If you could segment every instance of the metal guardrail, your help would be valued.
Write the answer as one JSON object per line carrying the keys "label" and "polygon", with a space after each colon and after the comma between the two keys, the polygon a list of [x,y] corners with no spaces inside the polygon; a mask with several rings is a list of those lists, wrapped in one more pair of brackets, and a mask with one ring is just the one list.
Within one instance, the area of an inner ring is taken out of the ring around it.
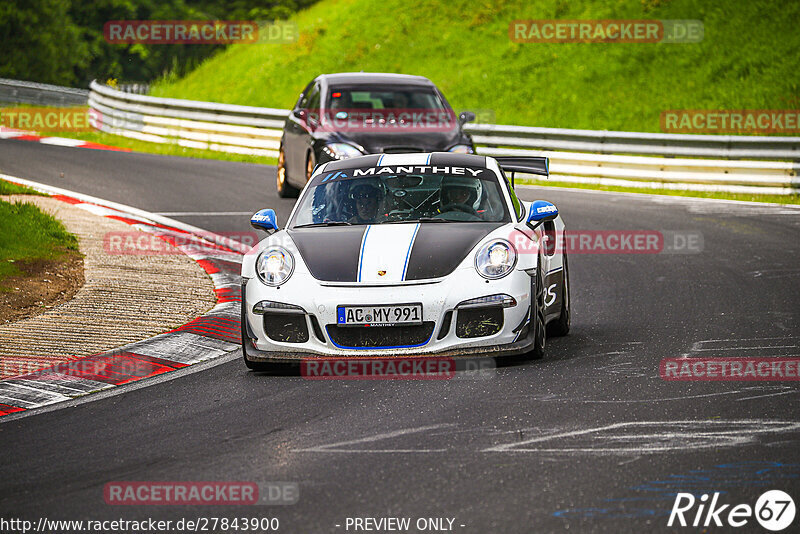
{"label": "metal guardrail", "polygon": [[0,103],[29,104],[43,106],[57,106],[61,107],[86,105],[89,94],[89,90],[63,87],[54,85],[0,78]]}
{"label": "metal guardrail", "polygon": [[[551,158],[551,174],[554,180],[656,188],[711,190],[773,194],[797,193],[800,186],[800,137],[732,136],[666,134],[578,130],[482,124],[470,124],[465,129],[472,135],[480,155],[543,155]],[[100,130],[153,142],[172,143],[193,148],[276,157],[283,126],[288,110],[153,97],[122,92],[92,81],[88,104],[102,114],[103,120],[96,125]],[[787,160],[783,161],[751,161],[762,159]]]}
{"label": "metal guardrail", "polygon": [[89,106],[98,112],[101,119],[92,121],[95,127],[105,132],[157,143],[171,143],[190,148],[215,150],[233,153],[273,157],[277,157],[284,120],[290,111],[286,110],[153,97],[119,91],[93,81],[90,86]]}
{"label": "metal guardrail", "polygon": [[622,154],[655,155],[674,157],[710,157],[722,159],[783,159],[800,160],[800,137],[752,136],[672,134],[579,130],[482,124],[468,125],[466,129],[477,144],[496,147],[532,148],[592,152],[604,154]]}

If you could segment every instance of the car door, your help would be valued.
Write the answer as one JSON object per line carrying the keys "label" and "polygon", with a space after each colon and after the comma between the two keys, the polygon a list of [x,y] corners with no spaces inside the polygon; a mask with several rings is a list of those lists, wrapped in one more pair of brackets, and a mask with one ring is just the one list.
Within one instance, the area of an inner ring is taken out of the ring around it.
{"label": "car door", "polygon": [[295,106],[289,115],[285,123],[283,137],[283,146],[286,165],[286,175],[290,184],[297,186],[303,184],[305,179],[305,141],[302,134],[307,131],[305,125],[308,107],[308,98],[315,84],[311,81],[301,94]]}
{"label": "car door", "polygon": [[[304,129],[300,134],[301,141],[297,145],[301,147],[301,152],[299,155],[301,167],[303,171],[298,185],[304,186],[306,182],[306,171],[307,157],[310,151],[313,151],[313,137],[320,124],[321,110],[320,102],[321,98],[320,85],[316,83],[309,94],[307,106],[308,110]],[[315,165],[316,160],[312,161]]]}

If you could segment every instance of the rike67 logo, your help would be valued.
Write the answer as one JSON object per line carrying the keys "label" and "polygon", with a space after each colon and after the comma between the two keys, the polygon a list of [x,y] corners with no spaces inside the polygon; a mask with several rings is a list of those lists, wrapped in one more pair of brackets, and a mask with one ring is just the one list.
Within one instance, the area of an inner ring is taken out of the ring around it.
{"label": "rike67 logo", "polygon": [[785,492],[778,490],[770,490],[760,496],[753,507],[748,504],[739,504],[735,505],[719,503],[720,493],[715,491],[709,503],[709,494],[704,494],[698,499],[692,493],[678,493],[668,520],[667,526],[718,527],[728,526],[736,528],[747,525],[753,518],[764,528],[770,531],[782,531],[793,523],[796,512],[795,504],[792,498]]}

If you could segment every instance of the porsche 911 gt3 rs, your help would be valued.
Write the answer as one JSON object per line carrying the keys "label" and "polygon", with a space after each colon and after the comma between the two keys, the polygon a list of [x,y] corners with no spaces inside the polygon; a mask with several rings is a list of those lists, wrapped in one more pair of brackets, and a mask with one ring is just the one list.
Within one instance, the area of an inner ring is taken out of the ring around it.
{"label": "porsche 911 gt3 rs", "polygon": [[565,335],[570,329],[569,273],[565,251],[556,245],[556,235],[563,235],[564,225],[556,207],[547,201],[524,202],[518,198],[512,185],[514,172],[548,175],[547,158],[519,157],[494,157],[436,152],[371,155],[330,162],[318,166],[294,207],[285,228],[279,230],[274,210],[263,209],[250,218],[253,226],[271,233],[244,256],[242,267],[242,338],[245,363],[254,370],[268,363],[324,356],[497,356],[527,353],[536,359],[544,354],[546,335]]}

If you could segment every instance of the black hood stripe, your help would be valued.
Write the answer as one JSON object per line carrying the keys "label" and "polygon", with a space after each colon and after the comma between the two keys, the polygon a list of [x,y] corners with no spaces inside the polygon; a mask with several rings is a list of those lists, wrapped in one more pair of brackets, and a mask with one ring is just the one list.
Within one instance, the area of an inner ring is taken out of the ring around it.
{"label": "black hood stripe", "polygon": [[319,280],[335,282],[355,282],[357,279],[361,246],[367,226],[355,226],[353,227],[337,227],[296,229],[288,231],[313,277]]}
{"label": "black hood stripe", "polygon": [[453,272],[475,245],[487,235],[505,223],[488,223],[468,222],[440,224],[431,223],[421,224],[412,248],[406,271],[406,280],[420,280],[445,276]]}

